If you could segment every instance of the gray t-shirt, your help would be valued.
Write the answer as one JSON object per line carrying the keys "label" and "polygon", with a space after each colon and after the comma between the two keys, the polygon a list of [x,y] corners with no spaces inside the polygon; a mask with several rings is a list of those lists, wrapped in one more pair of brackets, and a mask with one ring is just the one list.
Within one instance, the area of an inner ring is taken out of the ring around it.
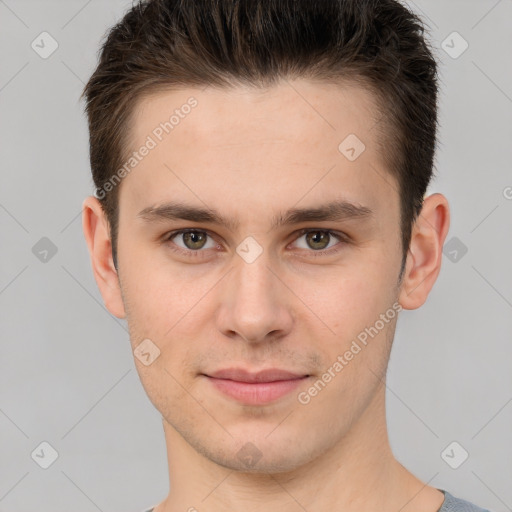
{"label": "gray t-shirt", "polygon": [[[462,499],[455,497],[448,492],[442,489],[437,489],[445,495],[444,501],[441,507],[437,512],[492,512],[487,509],[484,509],[474,504]],[[145,511],[146,512],[153,512],[154,508],[152,508]]]}

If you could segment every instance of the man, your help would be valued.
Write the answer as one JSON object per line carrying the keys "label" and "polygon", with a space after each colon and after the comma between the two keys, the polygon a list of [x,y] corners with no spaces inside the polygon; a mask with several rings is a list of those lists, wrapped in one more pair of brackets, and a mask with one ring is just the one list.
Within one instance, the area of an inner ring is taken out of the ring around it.
{"label": "man", "polygon": [[90,134],[90,158],[96,193],[84,201],[83,225],[96,280],[107,308],[115,317],[127,319],[136,366],[147,395],[162,416],[168,454],[170,493],[153,512],[297,511],[392,512],[480,511],[484,510],[419,480],[395,459],[389,446],[385,417],[385,373],[400,310],[419,308],[426,300],[440,271],[443,244],[449,228],[449,206],[443,194],[424,195],[432,176],[437,117],[437,68],[416,16],[395,0],[343,1],[151,0],[136,4],[107,35],[98,66],[85,88]]}

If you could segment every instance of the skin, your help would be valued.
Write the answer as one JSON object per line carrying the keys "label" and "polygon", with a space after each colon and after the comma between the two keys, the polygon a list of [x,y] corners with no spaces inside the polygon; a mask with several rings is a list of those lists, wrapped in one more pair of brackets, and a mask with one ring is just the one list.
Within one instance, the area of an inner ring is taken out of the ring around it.
{"label": "skin", "polygon": [[[147,337],[160,349],[160,356],[147,367],[135,358],[136,368],[150,400],[162,415],[172,493],[154,509],[158,512],[197,511],[206,512],[243,511],[318,512],[327,510],[360,511],[436,512],[445,496],[410,473],[394,458],[388,440],[385,413],[385,375],[398,316],[389,322],[307,405],[299,403],[297,393],[309,389],[365,329],[396,303],[408,311],[423,305],[440,272],[443,244],[449,228],[449,207],[446,198],[438,192],[427,197],[413,231],[402,283],[397,283],[401,260],[398,187],[384,165],[377,143],[375,107],[373,95],[353,85],[320,84],[301,79],[282,83],[262,91],[238,86],[231,89],[185,89],[155,93],[139,102],[131,127],[131,150],[140,147],[155,128],[192,95],[199,103],[122,181],[119,198],[118,272],[112,262],[109,226],[97,199],[92,196],[83,201],[83,226],[96,280],[108,310],[118,318],[127,318],[133,350]],[[270,404],[248,406],[222,394],[201,374],[236,366],[253,371],[274,367],[311,375],[294,391]],[[340,198],[371,208],[375,216],[365,220],[313,221],[271,229],[273,217],[291,208],[315,207]],[[180,220],[146,221],[138,215],[141,210],[173,200],[214,209],[240,224],[233,230],[218,224]],[[339,252],[319,256],[302,228],[348,234],[349,243],[332,236],[321,249],[339,248]],[[366,150],[352,163],[337,148],[351,132],[364,142]],[[249,235],[263,248],[260,256],[250,264],[238,255],[235,248]],[[166,241],[166,233],[190,227],[210,235],[204,248],[179,236]],[[256,446],[261,459],[251,468],[236,454],[249,442]],[[197,254],[190,256],[174,253],[172,246]]]}

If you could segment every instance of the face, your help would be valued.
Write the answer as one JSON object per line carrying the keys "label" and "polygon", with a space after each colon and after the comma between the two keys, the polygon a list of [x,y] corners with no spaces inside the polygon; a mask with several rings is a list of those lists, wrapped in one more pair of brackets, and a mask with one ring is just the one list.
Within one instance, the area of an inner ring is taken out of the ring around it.
{"label": "face", "polygon": [[[149,365],[135,359],[141,381],[149,397],[164,419],[198,452],[224,467],[265,472],[291,470],[328,451],[343,439],[373,401],[386,368],[395,327],[401,257],[398,190],[377,148],[376,109],[371,94],[353,86],[326,85],[299,80],[266,89],[191,89],[158,93],[141,101],[132,120],[131,149],[136,150],[152,139],[155,144],[124,178],[119,193],[118,269],[123,303],[134,351],[144,340]],[[211,377],[216,371],[236,368],[252,373],[268,369],[285,370],[298,376],[269,384],[240,383]],[[177,108],[179,112],[171,128],[161,126]],[[259,461],[249,469],[246,455]]]}

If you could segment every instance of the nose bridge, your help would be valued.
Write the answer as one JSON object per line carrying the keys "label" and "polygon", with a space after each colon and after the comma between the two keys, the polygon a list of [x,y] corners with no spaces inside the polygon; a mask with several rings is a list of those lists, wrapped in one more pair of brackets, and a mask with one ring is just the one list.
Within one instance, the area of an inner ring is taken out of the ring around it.
{"label": "nose bridge", "polygon": [[223,307],[220,329],[227,335],[237,334],[246,341],[257,342],[276,336],[276,332],[287,331],[291,325],[291,316],[284,303],[283,290],[275,275],[269,268],[271,264],[268,253],[264,251],[252,261],[240,257],[229,277],[229,284]]}
{"label": "nose bridge", "polygon": [[259,297],[261,294],[275,297],[276,289],[272,295],[270,292],[275,286],[274,282],[275,278],[274,274],[269,270],[270,264],[268,251],[265,251],[253,261],[249,262],[243,259],[237,263],[237,267],[234,273],[234,276],[238,283],[238,288],[242,291],[250,292],[242,295],[247,298],[251,295],[256,299],[264,297]]}
{"label": "nose bridge", "polygon": [[[233,291],[236,302],[235,306],[257,306],[260,308],[270,308],[277,299],[278,290],[276,289],[275,276],[269,269],[270,265],[268,251],[263,251],[254,261],[248,262],[242,258],[237,264],[232,277],[235,282]],[[251,309],[245,312],[246,316],[249,311],[257,312]]]}

